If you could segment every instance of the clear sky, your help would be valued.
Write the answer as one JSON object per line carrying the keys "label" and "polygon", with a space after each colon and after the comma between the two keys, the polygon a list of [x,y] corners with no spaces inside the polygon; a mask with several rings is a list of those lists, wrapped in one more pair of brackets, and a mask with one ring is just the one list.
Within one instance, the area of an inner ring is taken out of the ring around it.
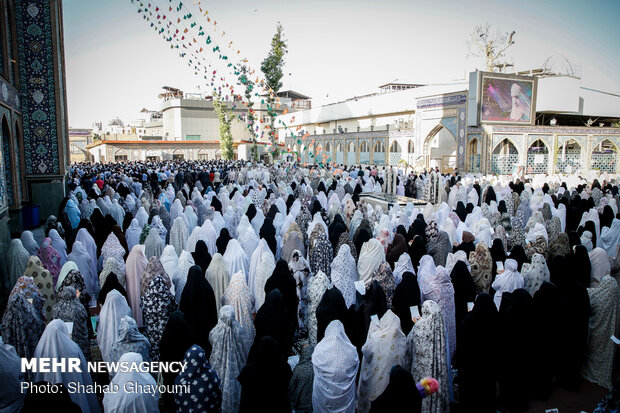
{"label": "clear sky", "polygon": [[[219,44],[226,45],[230,40],[256,70],[267,53],[278,20],[283,24],[288,46],[283,90],[292,89],[312,97],[314,106],[377,91],[377,86],[398,78],[413,82],[445,82],[460,79],[478,62],[468,55],[467,41],[475,26],[486,22],[503,31],[516,31],[516,43],[508,52],[517,70],[540,67],[548,56],[564,56],[581,67],[583,85],[613,92],[620,92],[620,0],[531,0],[509,1],[474,0],[384,0],[380,1],[354,0],[312,0],[264,1],[227,0],[218,2],[201,1],[201,5],[217,23],[216,28],[197,12],[193,16]],[[206,91],[211,89],[163,38],[157,35],[129,0],[64,0],[63,5],[69,123],[71,127],[90,127],[93,120],[106,122],[116,115],[127,121],[135,119],[141,108],[159,109],[157,95],[164,85],[177,87],[187,92]],[[179,15],[168,11],[168,5],[176,6],[180,0],[153,0],[151,4],[165,8],[168,15]],[[219,64],[217,56],[209,50],[203,53],[204,58]],[[198,10],[191,0],[185,0],[185,10]],[[234,80],[233,74],[225,74],[227,80]]]}

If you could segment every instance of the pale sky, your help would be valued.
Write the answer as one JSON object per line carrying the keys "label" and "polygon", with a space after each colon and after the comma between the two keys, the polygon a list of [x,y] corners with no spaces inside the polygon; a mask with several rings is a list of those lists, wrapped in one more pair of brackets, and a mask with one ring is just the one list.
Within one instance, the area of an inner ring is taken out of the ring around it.
{"label": "pale sky", "polygon": [[[378,86],[395,79],[424,83],[442,83],[465,78],[465,74],[475,66],[476,60],[468,56],[467,41],[476,24],[488,23],[504,32],[516,30],[515,44],[507,54],[518,70],[540,67],[548,56],[564,56],[581,67],[583,85],[620,94],[620,0],[547,0],[496,1],[486,0],[391,0],[261,1],[231,0],[215,2],[201,1],[202,7],[209,10],[209,17],[217,21],[216,30],[189,0],[185,0],[181,13],[167,11],[170,4],[175,8],[180,1],[153,0],[152,7],[159,6],[169,18],[192,11],[192,21],[197,21],[223,50],[230,40],[259,75],[261,61],[266,56],[278,21],[283,24],[288,46],[283,90],[291,89],[312,97],[315,106],[377,91]],[[105,123],[117,116],[126,121],[136,119],[140,108],[159,109],[158,93],[164,85],[176,87],[188,92],[213,90],[200,75],[196,75],[183,58],[137,13],[137,7],[128,0],[63,0],[65,54],[69,123],[71,127],[86,128],[99,119]],[[236,79],[209,49],[199,56],[219,67],[229,83]],[[227,53],[234,62],[236,54]]]}

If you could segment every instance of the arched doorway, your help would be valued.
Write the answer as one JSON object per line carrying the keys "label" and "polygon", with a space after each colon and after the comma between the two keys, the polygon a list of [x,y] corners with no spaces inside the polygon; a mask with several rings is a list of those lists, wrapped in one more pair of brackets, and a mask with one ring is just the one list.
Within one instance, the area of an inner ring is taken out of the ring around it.
{"label": "arched doorway", "polygon": [[383,140],[379,140],[375,142],[373,150],[373,164],[378,165],[385,165],[386,150],[386,146]]}
{"label": "arched doorway", "polygon": [[481,173],[481,154],[482,146],[477,138],[473,138],[468,144],[467,149],[468,156],[467,159],[468,163],[467,168],[468,171],[474,173]]}
{"label": "arched doorway", "polygon": [[401,147],[397,141],[393,141],[390,147],[389,164],[394,166],[398,165],[400,160],[402,157],[402,151]]}
{"label": "arched doorway", "polygon": [[178,148],[174,150],[172,154],[172,159],[175,160],[181,160],[185,158],[184,153],[182,149],[181,149]]}
{"label": "arched doorway", "polygon": [[426,157],[426,166],[430,168],[439,167],[442,172],[451,172],[456,168],[457,160],[457,143],[456,139],[450,131],[441,125],[437,125],[427,136],[424,143],[424,154]]}
{"label": "arched doorway", "polygon": [[359,152],[360,150],[360,164],[367,165],[370,163],[370,149],[367,141],[363,140],[360,145]]}
{"label": "arched doorway", "polygon": [[207,161],[208,159],[208,154],[207,150],[203,148],[204,149],[199,149],[197,153],[197,159],[203,161]]}
{"label": "arched doorway", "polygon": [[413,140],[409,140],[407,143],[407,160],[408,164],[413,165],[414,165],[415,161],[415,149]]}
{"label": "arched doorway", "polygon": [[593,150],[591,161],[591,170],[598,170],[602,172],[615,173],[616,171],[618,149],[615,144],[608,139],[606,139],[596,144]]}
{"label": "arched doorway", "polygon": [[127,161],[128,159],[128,153],[126,150],[122,149],[118,149],[114,154],[114,161],[118,162],[123,161]]}
{"label": "arched doorway", "polygon": [[581,146],[573,139],[569,139],[559,146],[555,164],[555,173],[568,174],[579,172],[582,170],[581,163]]}
{"label": "arched doorway", "polygon": [[350,141],[348,145],[347,158],[347,165],[351,166],[352,165],[356,165],[356,161],[357,151],[356,145],[354,141]]}
{"label": "arched doorway", "polygon": [[[330,142],[327,142],[325,145],[325,153],[324,162],[333,162],[332,153],[332,146]],[[323,156],[320,157],[323,158]]]}
{"label": "arched doorway", "polygon": [[338,142],[336,145],[335,162],[338,164],[344,164],[344,157],[343,144],[342,142]]}
{"label": "arched doorway", "polygon": [[147,161],[160,161],[161,159],[161,151],[155,150],[147,150],[145,156]]}
{"label": "arched doorway", "polygon": [[[7,202],[10,207],[14,202],[12,187],[13,187],[12,174],[13,167],[11,154],[14,152],[11,143],[11,135],[9,125],[7,118],[3,115],[2,124],[2,159],[0,159],[0,168],[4,169],[3,173],[4,177],[4,186],[6,190],[7,198]],[[0,199],[2,196],[2,188],[0,185]]]}
{"label": "arched doorway", "polygon": [[546,174],[548,170],[548,158],[549,152],[547,147],[541,139],[537,139],[532,143],[528,149],[527,153],[526,172],[528,174]]}
{"label": "arched doorway", "polygon": [[492,153],[491,158],[491,173],[498,175],[512,175],[514,168],[519,162],[519,156],[518,151],[514,144],[508,139],[504,139],[497,144]]}

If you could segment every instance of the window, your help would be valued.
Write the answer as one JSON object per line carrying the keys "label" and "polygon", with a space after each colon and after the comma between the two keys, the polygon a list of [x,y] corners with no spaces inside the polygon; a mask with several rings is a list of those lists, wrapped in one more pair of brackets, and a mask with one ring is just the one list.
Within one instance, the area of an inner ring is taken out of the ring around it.
{"label": "window", "polygon": [[409,140],[408,143],[408,153],[412,153],[416,152],[414,150],[414,144],[412,140]]}
{"label": "window", "polygon": [[375,144],[374,148],[374,152],[385,152],[385,146],[382,141],[377,141]]}
{"label": "window", "polygon": [[360,146],[360,152],[369,152],[369,148],[367,142],[365,141],[364,140]]}

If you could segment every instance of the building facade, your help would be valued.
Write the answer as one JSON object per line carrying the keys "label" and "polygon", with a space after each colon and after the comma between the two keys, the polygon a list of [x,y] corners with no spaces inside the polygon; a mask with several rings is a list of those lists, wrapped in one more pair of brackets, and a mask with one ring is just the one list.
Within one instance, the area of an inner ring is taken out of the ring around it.
{"label": "building facade", "polygon": [[0,0],[0,212],[0,271],[4,271],[6,263],[5,257],[11,232],[17,233],[22,229],[21,212],[25,204],[32,203],[40,205],[40,217],[56,213],[59,204],[64,197],[65,175],[69,162],[69,146],[66,106],[62,4],[61,0]]}
{"label": "building facade", "polygon": [[[506,82],[530,81],[536,85],[528,96],[532,111],[525,121],[509,120],[510,113],[504,111],[505,119],[487,120],[481,113],[492,98],[480,93],[479,85],[463,82],[441,85],[381,85],[381,93],[280,117],[286,128],[280,127],[278,133],[292,159],[297,158],[303,163],[329,163],[345,165],[411,166],[415,169],[438,167],[445,172],[454,170],[505,175],[517,172],[527,175],[599,171],[620,174],[620,129],[611,126],[620,119],[620,95],[582,87],[580,79],[560,77],[512,79],[507,75]],[[506,105],[510,110],[511,90],[507,87]],[[482,103],[477,94],[488,100]],[[475,71],[471,76],[480,76]]]}
{"label": "building facade", "polygon": [[89,161],[91,158],[86,147],[93,142],[93,129],[81,129],[69,128],[68,132],[70,147],[70,163]]}

